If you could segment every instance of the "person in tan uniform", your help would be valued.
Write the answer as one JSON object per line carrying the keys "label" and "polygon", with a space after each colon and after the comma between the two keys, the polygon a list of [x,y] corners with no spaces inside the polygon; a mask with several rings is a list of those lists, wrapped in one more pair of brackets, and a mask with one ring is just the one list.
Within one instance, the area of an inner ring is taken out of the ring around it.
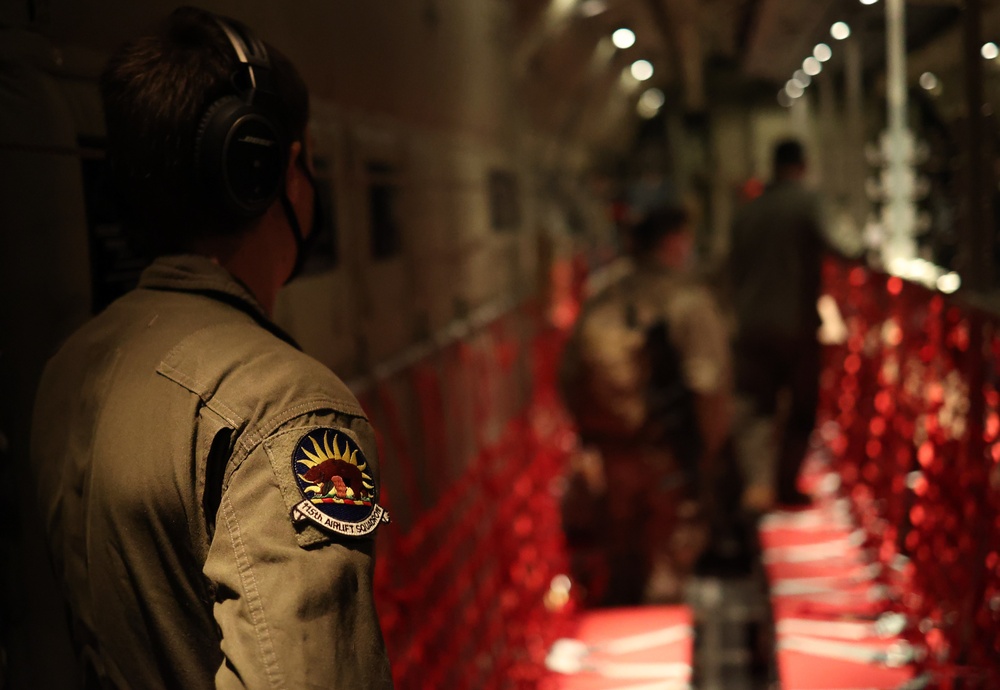
{"label": "person in tan uniform", "polygon": [[732,402],[732,376],[727,331],[714,299],[689,268],[693,239],[687,214],[678,208],[656,210],[635,226],[630,235],[632,266],[626,277],[586,301],[564,351],[560,374],[563,397],[577,425],[583,446],[597,449],[603,466],[603,492],[592,512],[601,515],[599,540],[606,571],[605,592],[598,598],[602,605],[632,605],[647,601],[679,599],[681,586],[702,546],[677,542],[692,531],[678,529],[685,508],[689,514],[698,501],[713,500],[704,478],[711,474],[729,439]]}
{"label": "person in tan uniform", "polygon": [[65,589],[86,688],[390,688],[393,682],[372,594],[376,529],[389,520],[380,500],[380,471],[373,429],[354,396],[331,371],[305,354],[269,319],[277,291],[303,262],[305,240],[318,217],[305,137],[309,95],[291,63],[238,22],[184,7],[170,15],[158,32],[127,44],[112,57],[100,81],[108,126],[109,154],[126,198],[129,224],[159,256],[142,275],[139,285],[73,334],[46,367],[36,398],[32,435],[32,467],[54,568]]}

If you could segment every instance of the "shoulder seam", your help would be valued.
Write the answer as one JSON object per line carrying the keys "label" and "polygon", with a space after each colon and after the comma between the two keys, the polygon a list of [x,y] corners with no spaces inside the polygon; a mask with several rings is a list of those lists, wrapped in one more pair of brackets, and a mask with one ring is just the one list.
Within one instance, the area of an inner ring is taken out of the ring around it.
{"label": "shoulder seam", "polygon": [[243,425],[246,420],[219,399],[204,392],[205,386],[188,375],[165,362],[161,362],[157,369],[158,374],[181,386],[201,399],[204,405],[221,416],[224,420],[235,428]]}
{"label": "shoulder seam", "polygon": [[223,485],[227,485],[232,474],[253,451],[279,428],[293,419],[312,411],[327,409],[368,421],[367,416],[361,408],[347,403],[336,402],[332,399],[327,397],[321,397],[308,400],[285,410],[278,416],[269,418],[263,423],[252,429],[247,429],[237,437],[237,444],[241,450],[239,454],[233,457],[225,474]]}

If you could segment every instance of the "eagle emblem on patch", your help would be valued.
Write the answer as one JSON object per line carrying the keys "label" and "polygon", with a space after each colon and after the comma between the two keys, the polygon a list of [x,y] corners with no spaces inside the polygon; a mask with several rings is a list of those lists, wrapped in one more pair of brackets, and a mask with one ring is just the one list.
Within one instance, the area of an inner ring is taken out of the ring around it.
{"label": "eagle emblem on patch", "polygon": [[292,470],[304,499],[292,508],[291,514],[293,522],[310,521],[326,529],[342,535],[359,537],[370,534],[383,522],[389,522],[389,515],[376,501],[376,489],[364,455],[354,440],[344,433],[334,429],[322,428],[313,430],[304,435],[295,447],[291,457]]}

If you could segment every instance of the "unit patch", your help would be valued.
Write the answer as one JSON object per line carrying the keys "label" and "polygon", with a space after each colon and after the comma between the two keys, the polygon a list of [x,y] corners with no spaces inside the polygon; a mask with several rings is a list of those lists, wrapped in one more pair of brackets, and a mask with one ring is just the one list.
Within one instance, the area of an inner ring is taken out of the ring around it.
{"label": "unit patch", "polygon": [[328,530],[347,536],[363,536],[371,533],[383,522],[389,522],[389,515],[376,501],[376,490],[365,457],[353,439],[338,430],[320,428],[305,434],[297,444],[291,458],[293,472],[304,499],[292,508],[291,515],[294,522],[309,520]]}

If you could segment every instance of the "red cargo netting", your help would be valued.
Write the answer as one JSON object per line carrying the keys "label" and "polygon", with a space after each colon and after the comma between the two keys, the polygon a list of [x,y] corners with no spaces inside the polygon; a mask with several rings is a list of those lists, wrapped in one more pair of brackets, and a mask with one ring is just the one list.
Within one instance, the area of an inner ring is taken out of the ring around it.
{"label": "red cargo netting", "polygon": [[864,529],[871,555],[884,565],[885,580],[894,593],[887,606],[910,617],[909,638],[929,651],[923,663],[943,687],[951,687],[952,679],[965,678],[967,687],[1000,688],[1000,396],[999,391],[1000,319],[914,284],[855,265],[830,260],[825,268],[826,290],[837,302],[848,330],[845,344],[830,349],[823,376],[820,416],[834,431],[831,444],[844,495],[850,497],[857,521]]}
{"label": "red cargo netting", "polygon": [[553,580],[567,571],[556,488],[574,438],[555,396],[553,376],[563,337],[561,330],[537,327],[537,319],[516,310],[426,355],[394,374],[383,376],[362,400],[374,420],[384,458],[383,496],[394,522],[380,537],[375,586],[379,611],[398,688],[534,688],[542,672],[544,657],[571,607],[565,589],[552,589]]}

